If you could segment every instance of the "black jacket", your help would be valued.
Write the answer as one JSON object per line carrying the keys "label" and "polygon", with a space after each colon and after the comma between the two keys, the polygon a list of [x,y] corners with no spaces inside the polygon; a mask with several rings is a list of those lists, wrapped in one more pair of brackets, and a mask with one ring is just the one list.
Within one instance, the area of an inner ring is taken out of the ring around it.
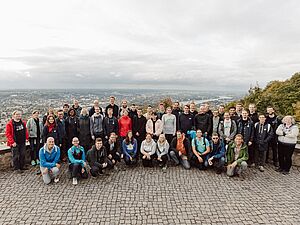
{"label": "black jacket", "polygon": [[187,134],[188,129],[189,130],[192,130],[194,127],[194,116],[190,113],[187,114],[183,113],[179,115],[178,124],[178,129],[182,131],[183,133]]}
{"label": "black jacket", "polygon": [[118,121],[117,118],[113,116],[112,118],[106,117],[104,117],[103,123],[103,127],[104,135],[105,137],[109,137],[109,136],[112,132],[116,133],[117,136],[118,134],[119,129],[118,125]]}
{"label": "black jacket", "polygon": [[67,117],[67,119],[65,121],[66,131],[67,137],[69,141],[72,141],[73,136],[74,137],[78,137],[79,135],[80,128],[79,121],[78,117],[76,116],[74,117]]}
{"label": "black jacket", "polygon": [[117,118],[119,117],[119,107],[118,106],[114,104],[113,107],[110,103],[106,108],[105,111],[105,115],[107,115],[107,112],[108,108],[112,108],[113,110],[113,116]]}
{"label": "black jacket", "polygon": [[250,118],[253,122],[255,125],[258,121],[259,123],[258,113],[256,112],[252,114],[249,113],[249,116]]}
{"label": "black jacket", "polygon": [[55,141],[55,144],[58,145],[59,145],[60,136],[59,135],[58,128],[57,126],[53,128],[51,132],[49,132],[49,130],[48,126],[45,125],[43,129],[42,136],[44,144],[45,143],[47,142],[47,138],[49,137],[53,137]]}
{"label": "black jacket", "polygon": [[106,149],[107,153],[107,155],[111,154],[114,158],[115,155],[119,155],[120,157],[121,153],[121,149],[120,144],[117,140],[114,144],[114,145],[113,149],[110,149],[110,145],[109,140],[107,140],[104,145]]}
{"label": "black jacket", "polygon": [[249,140],[250,141],[253,142],[254,136],[254,125],[251,119],[249,118],[245,121],[244,122],[241,118],[238,122],[237,125],[237,134],[242,134],[244,138],[244,143],[248,145]]}
{"label": "black jacket", "polygon": [[196,130],[199,129],[201,130],[203,134],[206,132],[207,132],[209,136],[210,135],[212,134],[212,122],[210,116],[207,114],[197,114],[195,117],[194,123],[195,125]]}
{"label": "black jacket", "polygon": [[[138,116],[134,117],[133,122],[133,134],[135,138],[140,138],[145,139],[146,133],[146,125],[147,121],[145,117],[143,115],[139,118]],[[139,136],[136,136],[137,131],[139,134]]]}
{"label": "black jacket", "polygon": [[[91,142],[92,138],[91,140],[90,127],[90,120],[89,116],[84,116],[86,117],[81,116],[79,120],[79,125],[80,129],[79,136],[80,144],[85,147],[90,146]],[[86,148],[85,150],[87,150]]]}
{"label": "black jacket", "polygon": [[104,146],[99,150],[98,151],[94,145],[87,153],[87,154],[86,158],[88,162],[91,167],[96,166],[100,168],[104,168],[102,166],[103,163],[108,163],[107,152],[105,147]]}
{"label": "black jacket", "polygon": [[[89,111],[89,116],[92,117],[90,116],[94,115],[95,111],[94,105]],[[103,112],[101,107],[99,107],[100,109],[100,114],[103,115]]]}
{"label": "black jacket", "polygon": [[65,139],[66,137],[66,131],[65,122],[64,118],[61,122],[60,119],[57,118],[56,120],[57,128],[58,133],[59,137],[58,143],[61,144],[62,144],[64,138]]}
{"label": "black jacket", "polygon": [[262,131],[260,131],[260,124],[258,121],[254,126],[254,141],[256,148],[260,151],[267,151],[268,147],[268,143],[270,142],[274,135],[273,129],[272,129],[271,125],[267,123],[263,124]]}

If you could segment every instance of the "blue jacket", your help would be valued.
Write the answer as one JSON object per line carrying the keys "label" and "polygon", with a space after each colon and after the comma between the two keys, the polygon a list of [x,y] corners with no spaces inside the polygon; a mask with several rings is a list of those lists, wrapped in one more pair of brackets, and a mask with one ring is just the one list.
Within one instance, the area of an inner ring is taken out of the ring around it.
{"label": "blue jacket", "polygon": [[[68,151],[68,157],[70,164],[81,164],[82,167],[84,167],[84,163],[86,162],[85,152],[83,147],[81,146],[77,146],[79,147],[72,146]],[[80,153],[81,151],[81,155],[82,153],[81,159],[75,159],[74,157],[74,153]]]}
{"label": "blue jacket", "polygon": [[45,167],[49,169],[50,169],[57,166],[55,165],[59,162],[60,158],[60,148],[57,146],[55,144],[50,154],[47,150],[46,152],[47,145],[45,144],[40,150],[39,152],[40,164],[41,167]]}
{"label": "blue jacket", "polygon": [[213,145],[213,141],[210,141],[211,151],[212,152],[210,152],[208,157],[210,158],[210,157],[214,156],[215,159],[219,159],[223,157],[225,157],[225,146],[223,141],[221,140],[220,140],[218,145],[216,149],[213,148],[214,144]]}
{"label": "blue jacket", "polygon": [[126,157],[130,158],[130,156],[134,158],[135,156],[136,158],[137,148],[137,142],[135,138],[133,138],[133,149],[128,149],[128,146],[130,145],[126,145],[126,140],[124,139],[122,143],[122,149],[123,153],[125,156]]}

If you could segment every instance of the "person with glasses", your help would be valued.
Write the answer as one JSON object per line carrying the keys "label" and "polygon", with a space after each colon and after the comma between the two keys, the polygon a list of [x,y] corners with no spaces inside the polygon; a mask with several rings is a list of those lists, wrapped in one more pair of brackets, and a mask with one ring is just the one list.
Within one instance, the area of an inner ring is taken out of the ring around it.
{"label": "person with glasses", "polygon": [[214,167],[216,168],[216,172],[217,174],[221,174],[223,170],[225,163],[225,147],[224,143],[219,137],[217,133],[213,133],[212,135],[212,139],[210,143],[211,150],[207,158],[209,159],[205,162],[205,166],[208,167]]}
{"label": "person with glasses", "polygon": [[193,155],[191,159],[191,164],[201,170],[205,169],[205,162],[210,151],[210,146],[209,142],[206,138],[202,136],[202,132],[199,128],[197,131],[196,129],[196,136],[193,140],[192,138],[192,145],[191,143]]}

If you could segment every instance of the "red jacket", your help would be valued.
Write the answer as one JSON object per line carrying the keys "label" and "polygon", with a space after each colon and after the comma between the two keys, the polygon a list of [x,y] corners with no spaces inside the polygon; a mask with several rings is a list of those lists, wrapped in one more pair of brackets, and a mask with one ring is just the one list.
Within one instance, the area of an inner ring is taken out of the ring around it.
{"label": "red jacket", "polygon": [[130,117],[128,116],[123,116],[119,119],[118,124],[119,122],[119,133],[120,137],[125,137],[130,129],[131,131],[132,129],[132,122]]}
{"label": "red jacket", "polygon": [[[6,134],[7,142],[7,146],[11,147],[14,142],[15,144],[14,136],[13,119],[12,119],[7,123],[6,128]],[[26,123],[23,121],[24,126],[26,134],[26,140],[28,140],[29,136],[28,131],[26,127]]]}

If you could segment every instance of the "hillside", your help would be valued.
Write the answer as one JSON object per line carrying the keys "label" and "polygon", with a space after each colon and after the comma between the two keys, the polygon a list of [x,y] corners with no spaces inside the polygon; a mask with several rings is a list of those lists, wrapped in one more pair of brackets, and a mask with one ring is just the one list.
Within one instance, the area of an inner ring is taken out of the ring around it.
{"label": "hillside", "polygon": [[249,89],[248,95],[244,97],[241,101],[246,106],[250,103],[256,103],[258,112],[265,112],[266,107],[270,105],[276,109],[277,114],[284,116],[285,115],[294,115],[297,121],[300,121],[300,72],[294,74],[291,78],[284,81],[272,81],[263,89],[258,86],[258,85],[254,87]]}

